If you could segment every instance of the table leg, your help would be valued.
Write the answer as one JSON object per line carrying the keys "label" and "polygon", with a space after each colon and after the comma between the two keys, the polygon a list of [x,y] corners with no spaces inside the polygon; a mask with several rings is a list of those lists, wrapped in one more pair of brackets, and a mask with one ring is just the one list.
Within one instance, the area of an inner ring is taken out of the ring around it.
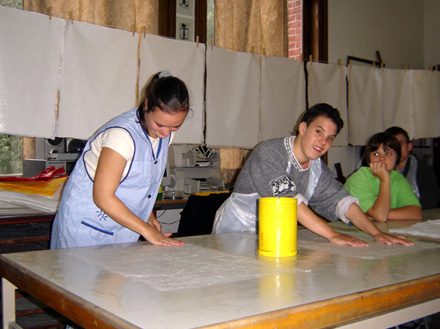
{"label": "table leg", "polygon": [[10,323],[15,323],[16,318],[15,315],[16,310],[15,299],[15,291],[17,288],[7,280],[4,278],[2,278],[2,304],[3,324],[2,328],[10,328]]}

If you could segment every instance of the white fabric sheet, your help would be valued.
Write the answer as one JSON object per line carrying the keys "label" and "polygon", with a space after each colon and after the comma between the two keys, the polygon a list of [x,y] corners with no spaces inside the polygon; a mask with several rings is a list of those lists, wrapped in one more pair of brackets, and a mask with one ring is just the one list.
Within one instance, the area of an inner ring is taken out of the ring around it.
{"label": "white fabric sheet", "polygon": [[303,63],[290,59],[279,57],[263,57],[262,62],[261,81],[262,79],[261,98],[261,136],[262,140],[273,138],[282,137],[289,135],[293,132],[298,119],[302,114],[306,108],[305,95],[305,79]]}
{"label": "white fabric sheet", "polygon": [[[167,292],[171,293],[183,289],[198,288],[223,285],[231,282],[244,281],[270,276],[277,274],[301,272],[302,270],[293,266],[281,268],[273,266],[273,263],[261,261],[257,259],[244,256],[230,254],[186,242],[184,246],[175,249],[173,255],[165,253],[159,248],[142,248],[142,252],[125,258],[123,267],[120,261],[116,259],[111,251],[107,252],[101,250],[89,250],[85,253],[76,256],[90,264],[95,264],[101,268],[119,274],[124,277],[133,277],[137,282],[141,282],[162,293]],[[154,266],[145,266],[146,257]],[[174,278],[169,281],[168,276]],[[193,266],[188,264],[198,264]]]}
{"label": "white fabric sheet", "polygon": [[372,237],[355,228],[351,231],[342,231],[342,233],[347,234],[364,241],[368,242],[369,246],[367,247],[361,247],[341,246],[333,244],[324,238],[308,230],[298,230],[298,248],[301,249],[305,248],[305,249],[326,251],[336,255],[343,255],[357,258],[368,259],[383,259],[387,257],[406,255],[406,254],[420,252],[426,250],[440,248],[439,244],[435,243],[419,241],[415,239],[410,239],[414,242],[414,246],[392,245],[385,245],[374,241]]}
{"label": "white fabric sheet", "polygon": [[49,19],[47,16],[26,11],[0,6],[0,133],[36,137],[55,137],[55,130],[57,95],[59,84],[59,73],[64,33],[64,20],[55,18]]}
{"label": "white fabric sheet", "polygon": [[57,124],[57,136],[86,139],[102,125],[110,119],[136,106],[137,47],[138,38],[129,32],[91,24],[79,22],[72,23],[68,22],[66,35],[60,93],[60,105],[59,118]]}
{"label": "white fabric sheet", "polygon": [[59,197],[53,198],[32,194],[4,191],[0,191],[0,200],[9,203],[27,207],[33,209],[42,211],[50,213],[55,213],[58,208],[60,200]]}
{"label": "white fabric sheet", "polygon": [[414,118],[414,135],[410,136],[413,138],[425,138],[440,137],[440,71],[426,71],[414,70],[412,73],[412,101]]}
{"label": "white fabric sheet", "polygon": [[207,50],[206,121],[206,141],[208,145],[217,146],[228,146],[246,148],[253,148],[259,140],[260,86],[260,56],[247,53],[234,52],[214,47]]}
{"label": "white fabric sheet", "polygon": [[382,69],[382,97],[383,119],[383,125],[385,129],[391,126],[399,126],[406,130],[410,136],[414,136],[413,114],[411,86],[411,70]]}
{"label": "white fabric sheet", "polygon": [[408,227],[392,229],[390,229],[390,232],[396,234],[401,234],[436,239],[440,239],[440,220],[439,219],[435,220],[429,220],[412,225]]}
{"label": "white fabric sheet", "polygon": [[[85,139],[109,119],[136,106],[137,56],[139,35],[126,31],[79,22],[68,21],[36,13],[0,6],[0,129],[0,133],[51,138],[57,136]],[[304,106],[302,94],[305,90],[301,64],[284,58],[265,57],[210,47],[207,51],[206,122],[206,142],[213,146],[253,148],[260,140],[280,136],[290,132]],[[374,133],[393,125],[402,126],[413,138],[440,137],[440,72],[381,69],[352,66],[350,74],[349,115],[346,108],[346,67],[333,64],[308,63],[309,85],[309,105],[325,101],[340,110],[345,126],[333,145],[362,144]],[[140,55],[139,88],[143,87],[152,74],[165,69],[186,82],[190,92],[192,112],[174,139],[175,143],[202,143],[204,126],[203,79],[205,67],[205,45],[148,35],[140,37]],[[57,93],[60,89],[59,115],[57,119]]]}
{"label": "white fabric sheet", "polygon": [[[176,40],[152,35],[146,35],[141,39],[140,54],[140,67],[139,84],[140,88],[144,87],[150,78],[159,71],[166,70],[183,81],[184,81],[189,91],[190,97],[190,106],[192,110],[182,127],[176,132],[173,143],[179,143],[200,144],[203,140],[203,114],[204,108],[203,104],[204,82],[205,52],[205,45],[187,41]],[[140,94],[140,98],[144,97]]]}
{"label": "white fabric sheet", "polygon": [[344,126],[333,143],[333,145],[347,145],[348,141],[347,102],[346,81],[347,71],[346,66],[334,64],[325,64],[309,62],[307,63],[308,81],[308,95],[309,107],[319,103],[327,103],[338,109],[344,122]]}
{"label": "white fabric sheet", "polygon": [[349,103],[348,114],[349,120],[348,124],[349,128],[349,142],[354,145],[365,145],[370,136],[375,133],[383,130],[382,106],[381,69],[366,66],[350,65],[348,75],[349,87],[348,91],[349,95]]}

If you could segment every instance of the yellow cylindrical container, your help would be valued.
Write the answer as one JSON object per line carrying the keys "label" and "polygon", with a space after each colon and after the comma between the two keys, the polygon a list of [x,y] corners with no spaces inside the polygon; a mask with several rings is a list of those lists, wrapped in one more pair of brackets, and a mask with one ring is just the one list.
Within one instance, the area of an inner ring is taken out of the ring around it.
{"label": "yellow cylindrical container", "polygon": [[297,199],[288,197],[266,197],[259,199],[258,216],[258,233],[259,237],[258,250],[259,254],[264,256],[279,257],[288,257],[295,256],[297,252]]}

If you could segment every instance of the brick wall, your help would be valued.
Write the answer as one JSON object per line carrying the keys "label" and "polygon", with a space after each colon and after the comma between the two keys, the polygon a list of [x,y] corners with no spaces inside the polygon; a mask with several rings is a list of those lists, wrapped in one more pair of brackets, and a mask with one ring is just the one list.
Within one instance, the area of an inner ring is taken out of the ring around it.
{"label": "brick wall", "polygon": [[297,60],[303,60],[302,55],[302,4],[303,0],[287,0],[288,10],[288,57],[293,58]]}

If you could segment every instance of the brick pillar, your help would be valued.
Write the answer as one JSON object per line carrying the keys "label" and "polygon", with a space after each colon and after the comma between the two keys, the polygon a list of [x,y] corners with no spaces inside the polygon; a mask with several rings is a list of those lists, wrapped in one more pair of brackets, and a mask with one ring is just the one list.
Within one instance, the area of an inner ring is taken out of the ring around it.
{"label": "brick pillar", "polygon": [[302,6],[303,0],[288,0],[287,5],[288,3],[288,57],[293,58],[297,60],[303,60],[302,55],[303,25],[302,20],[303,13],[302,12]]}

